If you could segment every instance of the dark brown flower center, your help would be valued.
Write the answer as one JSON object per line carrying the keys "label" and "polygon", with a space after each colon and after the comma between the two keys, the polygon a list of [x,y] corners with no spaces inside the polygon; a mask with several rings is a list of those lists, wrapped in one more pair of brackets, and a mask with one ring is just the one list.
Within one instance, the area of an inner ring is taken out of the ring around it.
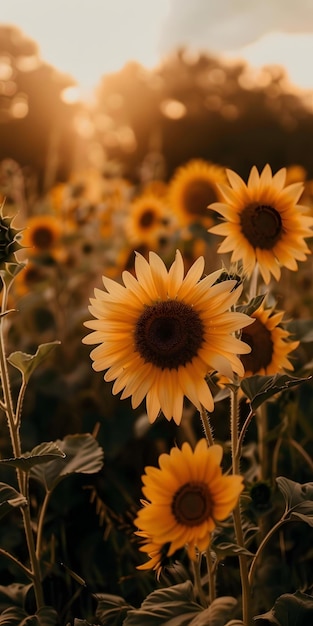
{"label": "dark brown flower center", "polygon": [[216,201],[217,197],[213,185],[209,182],[200,178],[189,182],[184,191],[184,201],[185,209],[187,213],[195,216],[195,218],[206,217],[208,216],[208,211],[207,209],[208,205]]}
{"label": "dark brown flower center", "polygon": [[33,245],[38,248],[43,250],[51,247],[54,242],[54,234],[51,228],[44,226],[39,226],[33,231],[32,237]]}
{"label": "dark brown flower center", "polygon": [[144,229],[147,229],[152,226],[152,225],[156,220],[155,212],[151,209],[146,209],[144,213],[140,216],[139,222],[140,226]]}
{"label": "dark brown flower center", "polygon": [[240,216],[240,223],[242,232],[245,237],[254,248],[258,248],[270,250],[274,247],[281,237],[283,229],[281,217],[278,211],[273,207],[269,205],[260,205],[257,203],[252,203],[243,210]]}
{"label": "dark brown flower center", "polygon": [[263,368],[265,368],[271,363],[273,355],[273,343],[270,330],[265,327],[257,318],[254,322],[243,330],[241,339],[251,347],[251,352],[241,356],[241,360],[246,371],[251,372],[254,374],[258,372]]}
{"label": "dark brown flower center", "polygon": [[175,518],[179,524],[190,526],[196,526],[201,524],[212,515],[212,502],[210,493],[206,484],[202,482],[195,481],[184,484],[175,494],[172,503],[172,511]]}
{"label": "dark brown flower center", "polygon": [[174,300],[166,300],[146,307],[136,323],[134,337],[136,349],[145,361],[163,369],[176,369],[192,360],[196,356],[204,338],[204,329],[202,321],[197,312],[189,305],[183,302]]}

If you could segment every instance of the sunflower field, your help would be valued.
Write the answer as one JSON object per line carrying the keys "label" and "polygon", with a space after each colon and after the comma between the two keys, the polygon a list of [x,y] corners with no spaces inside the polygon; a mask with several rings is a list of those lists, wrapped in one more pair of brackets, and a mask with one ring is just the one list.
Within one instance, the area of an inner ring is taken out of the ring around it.
{"label": "sunflower field", "polygon": [[18,37],[13,27],[1,27],[0,135],[0,264],[1,286],[0,345],[0,624],[51,626],[307,626],[313,622],[313,268],[312,264],[313,218],[312,93],[296,93],[289,88],[282,69],[266,67],[257,77],[243,62],[229,66],[205,54],[193,58],[180,49],[151,72],[132,62],[118,73],[102,77],[93,102],[68,102],[64,95],[72,82],[41,60],[26,72],[25,59],[37,56],[32,41]]}

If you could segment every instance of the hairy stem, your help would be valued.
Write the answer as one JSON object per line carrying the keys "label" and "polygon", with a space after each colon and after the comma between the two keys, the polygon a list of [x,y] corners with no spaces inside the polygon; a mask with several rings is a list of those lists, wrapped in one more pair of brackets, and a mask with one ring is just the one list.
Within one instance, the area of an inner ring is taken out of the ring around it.
{"label": "hairy stem", "polygon": [[[19,430],[19,424],[13,408],[13,402],[11,393],[9,376],[5,351],[4,332],[4,314],[0,319],[0,371],[3,394],[3,404],[5,410],[14,458],[21,457],[21,444]],[[36,555],[29,506],[27,505],[21,509],[23,518],[24,528],[31,567],[31,578],[33,582],[37,606],[38,609],[44,605],[40,568]],[[28,481],[25,477],[21,469],[17,467],[16,472],[20,492],[28,501]],[[3,281],[2,308],[1,312],[5,313],[7,306],[7,299],[8,293],[5,281]],[[28,571],[26,567],[25,572]]]}
{"label": "hairy stem", "polygon": [[201,405],[201,407],[200,416],[206,438],[209,446],[212,446],[214,443],[214,439],[212,430],[208,414],[205,408]]}
{"label": "hairy stem", "polygon": [[[238,430],[238,415],[239,411],[238,396],[238,389],[233,388],[231,391],[231,437],[232,459],[232,470],[233,474],[240,474],[240,460],[238,454],[237,456],[239,435]],[[250,587],[248,577],[248,571],[247,556],[244,554],[239,554],[239,561],[240,573],[242,592],[242,609],[243,621],[245,626],[251,626],[252,622],[251,611],[251,602]],[[245,548],[243,531],[241,517],[240,504],[239,501],[233,512],[234,525],[237,543],[240,547]]]}

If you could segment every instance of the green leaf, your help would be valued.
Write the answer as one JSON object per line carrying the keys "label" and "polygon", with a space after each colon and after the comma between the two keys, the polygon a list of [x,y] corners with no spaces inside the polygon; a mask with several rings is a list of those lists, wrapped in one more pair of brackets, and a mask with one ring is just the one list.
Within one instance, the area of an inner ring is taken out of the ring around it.
{"label": "green leaf", "polygon": [[57,440],[55,443],[64,454],[63,458],[58,458],[43,465],[31,468],[30,476],[42,483],[48,491],[52,491],[59,482],[68,475],[75,473],[91,474],[99,472],[103,465],[103,450],[96,440],[92,435],[88,434],[68,435],[62,440]]}
{"label": "green leaf", "polygon": [[24,605],[27,594],[29,592],[33,585],[31,584],[12,583],[12,584],[5,586],[0,584],[0,603],[3,607],[7,602],[8,606],[13,604],[19,607],[23,607]]}
{"label": "green leaf", "polygon": [[256,375],[246,378],[241,381],[241,388],[250,401],[252,409],[255,410],[264,402],[274,395],[285,390],[298,385],[303,382],[307,382],[312,377],[302,378],[298,378],[290,376],[286,374],[281,375],[277,374],[274,376],[266,376]]}
{"label": "green leaf", "polygon": [[26,452],[23,456],[15,458],[3,459],[0,460],[0,464],[16,467],[26,472],[30,471],[32,467],[54,461],[57,459],[66,457],[64,453],[54,442],[46,442],[48,443],[43,443],[37,446],[30,452]]}
{"label": "green leaf", "polygon": [[277,477],[276,482],[279,489],[283,495],[285,500],[287,509],[286,513],[289,513],[290,519],[298,519],[306,523],[313,528],[313,483],[300,484],[284,477]]}
{"label": "green leaf", "polygon": [[215,599],[208,608],[204,610],[198,615],[190,622],[190,626],[224,626],[226,619],[231,616],[237,604],[237,600],[233,597],[229,596],[223,596]]}
{"label": "green leaf", "polygon": [[14,508],[28,505],[26,498],[12,487],[11,486],[1,482],[0,485],[0,519],[8,513]]}
{"label": "green leaf", "polygon": [[284,594],[276,600],[273,608],[265,614],[255,617],[256,625],[262,626],[262,622],[265,620],[270,624],[274,624],[280,626],[307,626],[313,623],[313,597],[297,590],[294,594]]}
{"label": "green leaf", "polygon": [[111,594],[95,594],[94,596],[98,603],[96,613],[96,617],[102,625],[109,626],[122,626],[125,618],[129,610],[133,609],[134,607],[127,603],[123,597]]}
{"label": "green leaf", "polygon": [[306,319],[296,319],[298,320],[293,320],[287,323],[286,326],[287,330],[299,340],[303,343],[309,343],[313,342],[313,336],[312,319],[304,320]]}
{"label": "green leaf", "polygon": [[139,609],[130,610],[124,622],[124,626],[188,626],[190,622],[198,613],[203,611],[203,608],[196,602],[192,584],[189,580],[174,586],[156,590],[147,596]]}
{"label": "green leaf", "polygon": [[242,547],[235,543],[229,542],[222,542],[220,543],[215,543],[213,547],[215,553],[218,555],[219,559],[223,559],[227,556],[235,556],[241,554],[248,556],[255,556],[249,550],[244,547]]}
{"label": "green leaf", "polygon": [[21,272],[26,266],[26,263],[5,263],[5,268],[0,269],[0,275],[3,281],[7,288],[8,289],[9,289],[15,278],[17,274]]}
{"label": "green leaf", "polygon": [[60,341],[51,342],[39,345],[36,354],[32,355],[19,351],[14,352],[10,354],[7,358],[8,362],[13,366],[19,370],[22,374],[25,381],[27,383],[32,373],[51,352],[55,347],[61,343]]}
{"label": "green leaf", "polygon": [[237,306],[236,311],[245,313],[245,314],[250,316],[260,307],[264,300],[266,296],[266,294],[259,294],[251,299],[248,304]]}
{"label": "green leaf", "polygon": [[23,626],[27,624],[34,626],[57,626],[59,623],[58,615],[56,611],[51,607],[46,606],[39,609],[34,616],[29,616],[23,623],[22,621]]}
{"label": "green leaf", "polygon": [[28,615],[25,610],[20,607],[9,607],[3,611],[0,616],[0,625],[13,626],[57,626],[59,623],[58,616],[55,610],[51,607],[43,607],[37,611],[35,615]]}
{"label": "green leaf", "polygon": [[25,623],[24,620],[27,615],[24,609],[20,607],[8,607],[1,612],[0,619],[0,625],[7,626],[20,626]]}

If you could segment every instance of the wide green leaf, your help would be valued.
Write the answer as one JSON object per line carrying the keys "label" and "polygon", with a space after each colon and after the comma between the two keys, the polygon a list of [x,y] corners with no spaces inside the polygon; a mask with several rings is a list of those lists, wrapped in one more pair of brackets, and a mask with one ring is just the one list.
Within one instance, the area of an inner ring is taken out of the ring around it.
{"label": "wide green leaf", "polygon": [[129,610],[133,609],[134,607],[127,603],[125,599],[119,596],[112,594],[96,594],[94,596],[98,603],[96,613],[96,617],[99,621],[101,625],[110,626],[122,626],[125,618]]}
{"label": "wide green leaf", "polygon": [[65,454],[54,442],[46,442],[48,443],[43,443],[37,446],[31,451],[26,453],[20,457],[4,459],[0,459],[0,464],[11,466],[21,469],[23,471],[28,472],[36,465],[41,465],[59,458],[64,458]]}
{"label": "wide green leaf", "polygon": [[0,625],[13,626],[57,626],[59,623],[58,616],[55,610],[51,607],[43,607],[37,611],[35,615],[28,615],[24,609],[20,607],[8,607],[1,612],[0,619]]}
{"label": "wide green leaf", "polygon": [[307,382],[310,378],[299,378],[290,376],[286,374],[281,375],[277,374],[273,376],[266,376],[256,375],[246,378],[241,381],[241,388],[250,401],[252,409],[255,410],[271,397],[290,388],[298,385],[303,382]]}
{"label": "wide green leaf", "polygon": [[28,583],[27,585],[20,583],[12,583],[9,585],[0,585],[0,602],[1,606],[8,605],[8,607],[13,604],[19,607],[23,607],[25,602],[26,597],[33,585]]}
{"label": "wide green leaf", "polygon": [[280,626],[308,626],[313,624],[313,597],[300,591],[297,591],[293,594],[283,594],[276,600],[273,608],[265,614],[257,616],[255,620],[257,626],[262,626],[265,620],[267,624],[272,624]]}
{"label": "wide green leaf", "polygon": [[313,483],[300,484],[284,477],[278,477],[276,480],[278,487],[284,497],[286,504],[286,513],[289,513],[289,518],[298,519],[306,523],[313,528]]}
{"label": "wide green leaf", "polygon": [[22,373],[25,382],[29,382],[28,381],[30,377],[33,372],[41,363],[54,349],[58,345],[60,345],[60,341],[54,341],[39,345],[35,354],[31,355],[20,351],[12,352],[7,358],[8,362]]}
{"label": "wide green leaf", "polygon": [[226,619],[230,617],[234,610],[237,604],[237,600],[233,597],[229,596],[222,597],[216,598],[207,609],[203,610],[190,622],[190,626],[224,626]]}
{"label": "wide green leaf", "polygon": [[124,622],[124,626],[187,626],[198,613],[204,610],[196,601],[193,588],[191,581],[187,581],[174,586],[156,590],[147,596],[139,609],[130,610]]}
{"label": "wide green leaf", "polygon": [[55,445],[62,451],[63,456],[42,465],[31,468],[30,476],[42,483],[48,491],[52,491],[59,482],[68,475],[76,473],[91,474],[99,472],[103,465],[103,450],[94,437],[90,434],[86,433],[87,434],[68,435],[62,440],[56,440]]}
{"label": "wide green leaf", "polygon": [[0,519],[10,512],[13,508],[26,506],[27,502],[26,498],[12,487],[6,483],[0,482]]}
{"label": "wide green leaf", "polygon": [[27,613],[23,608],[19,607],[8,607],[1,612],[0,619],[0,626],[20,626],[25,623],[24,621],[27,617]]}

